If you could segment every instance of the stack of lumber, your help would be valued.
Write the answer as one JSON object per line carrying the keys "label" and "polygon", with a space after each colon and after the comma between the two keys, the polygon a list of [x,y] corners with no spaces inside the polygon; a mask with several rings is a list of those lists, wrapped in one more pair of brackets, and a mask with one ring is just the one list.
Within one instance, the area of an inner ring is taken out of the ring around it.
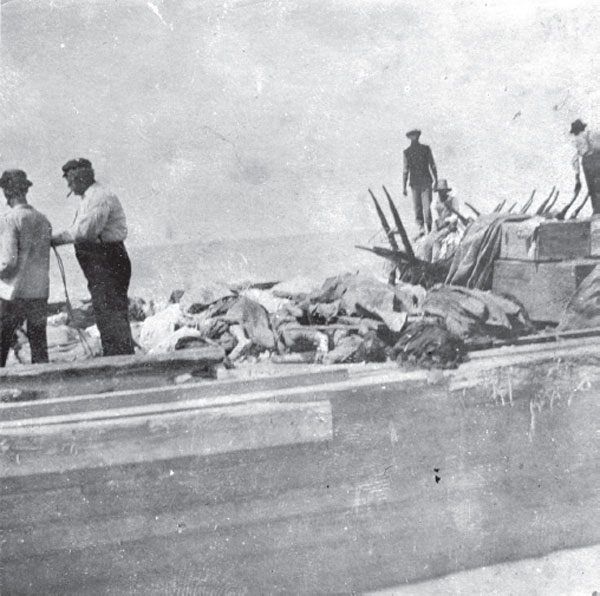
{"label": "stack of lumber", "polygon": [[569,300],[582,281],[600,261],[600,234],[597,221],[588,219],[565,221],[546,220],[542,218],[533,218],[520,222],[506,222],[502,228],[502,242],[500,259],[494,263],[492,290],[496,292],[511,294],[523,303],[531,319],[538,322],[558,323]]}
{"label": "stack of lumber", "polygon": [[600,526],[590,522],[600,509],[597,430],[600,338],[587,338],[534,346],[519,346],[482,352],[453,372],[400,372],[394,365],[360,366],[268,378],[202,382],[0,404],[0,594],[25,594],[358,593],[427,579],[460,570],[545,554],[555,550],[600,543]]}

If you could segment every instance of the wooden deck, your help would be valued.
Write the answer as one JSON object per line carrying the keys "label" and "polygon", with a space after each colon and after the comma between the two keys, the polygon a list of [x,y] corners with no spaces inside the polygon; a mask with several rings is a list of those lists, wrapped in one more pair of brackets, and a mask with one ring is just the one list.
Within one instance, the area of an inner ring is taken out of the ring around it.
{"label": "wooden deck", "polygon": [[451,572],[541,555],[560,549],[600,543],[599,432],[600,341],[593,337],[537,346],[520,346],[475,353],[471,361],[453,372],[403,372],[393,366],[336,368],[255,380],[212,381],[64,397],[0,405],[0,594],[295,594],[356,593],[425,580]]}

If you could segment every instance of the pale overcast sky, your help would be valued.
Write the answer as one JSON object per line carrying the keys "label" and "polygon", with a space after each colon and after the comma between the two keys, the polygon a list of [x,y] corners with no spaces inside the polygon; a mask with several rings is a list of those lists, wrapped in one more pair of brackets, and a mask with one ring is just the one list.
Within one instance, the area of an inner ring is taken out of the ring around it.
{"label": "pale overcast sky", "polygon": [[595,3],[554,1],[536,2],[325,0],[202,0],[118,0],[2,0],[0,94],[0,168],[25,168],[33,182],[30,198],[59,227],[70,222],[77,198],[66,199],[60,168],[70,157],[85,156],[93,161],[99,178],[117,190],[126,208],[134,244],[337,230],[378,225],[366,189],[387,184],[409,221],[413,213],[401,193],[402,150],[406,145],[405,130],[418,125],[423,131],[422,142],[431,144],[441,177],[447,177],[459,196],[488,211],[501,199],[524,201],[535,186],[545,196],[556,183],[566,200],[573,186],[568,130],[574,117],[597,122],[600,73],[600,11]]}

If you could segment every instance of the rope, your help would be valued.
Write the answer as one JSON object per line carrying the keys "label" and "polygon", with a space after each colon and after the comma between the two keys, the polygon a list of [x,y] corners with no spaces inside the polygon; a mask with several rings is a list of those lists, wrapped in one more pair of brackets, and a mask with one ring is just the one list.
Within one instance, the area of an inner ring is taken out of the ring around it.
{"label": "rope", "polygon": [[[67,313],[70,321],[74,322],[74,314],[68,292],[66,280],[66,276],[63,262],[55,246],[52,246],[53,250],[56,257],[65,293]],[[94,353],[86,337],[80,329],[76,327],[79,339],[83,347],[87,357],[94,358]]]}

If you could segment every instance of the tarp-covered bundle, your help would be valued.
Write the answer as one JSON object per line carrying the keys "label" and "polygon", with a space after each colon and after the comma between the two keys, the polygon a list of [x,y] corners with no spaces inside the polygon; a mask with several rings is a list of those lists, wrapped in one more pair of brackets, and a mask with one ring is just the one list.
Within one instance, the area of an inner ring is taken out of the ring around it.
{"label": "tarp-covered bundle", "polygon": [[596,266],[583,281],[570,300],[559,322],[558,329],[562,331],[600,327],[600,267]]}
{"label": "tarp-covered bundle", "polygon": [[421,320],[409,323],[406,327],[402,335],[391,351],[391,357],[397,360],[399,364],[408,364],[428,368],[454,368],[464,360],[467,352],[466,347],[462,339],[449,331],[442,322]]}
{"label": "tarp-covered bundle", "polygon": [[445,283],[449,285],[454,285],[485,290],[491,289],[493,268],[494,261],[500,256],[502,237],[502,225],[506,222],[519,222],[530,217],[526,215],[505,215],[492,214],[481,216],[469,226],[453,258]]}
{"label": "tarp-covered bundle", "polygon": [[464,339],[483,338],[489,337],[500,338],[509,338],[532,332],[534,328],[524,308],[515,299],[498,295],[491,292],[454,286],[438,286],[429,291],[424,299],[422,307],[425,314],[439,316],[445,323],[449,331]]}

